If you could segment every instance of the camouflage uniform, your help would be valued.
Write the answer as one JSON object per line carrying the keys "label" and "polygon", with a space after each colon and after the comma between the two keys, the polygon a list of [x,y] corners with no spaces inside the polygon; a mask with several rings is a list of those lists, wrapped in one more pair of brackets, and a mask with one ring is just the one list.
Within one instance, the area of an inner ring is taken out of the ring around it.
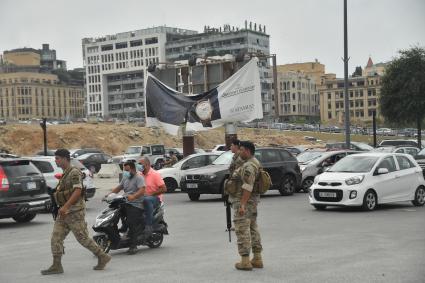
{"label": "camouflage uniform", "polygon": [[[244,162],[241,167],[237,168],[234,172],[231,177],[234,180],[238,180],[237,183],[238,190],[233,194],[229,195],[234,211],[234,218],[235,232],[237,237],[238,249],[240,256],[249,256],[251,249],[252,249],[253,253],[260,253],[262,250],[261,239],[257,224],[257,206],[259,198],[258,194],[252,192],[255,180],[258,174],[260,165],[259,161],[254,156],[252,158]],[[245,214],[242,216],[239,215],[240,201],[242,196],[243,190],[251,191],[251,195],[245,207]]]}
{"label": "camouflage uniform", "polygon": [[[51,248],[53,256],[61,256],[64,252],[64,246],[63,244],[64,240],[70,231],[72,231],[75,237],[80,244],[88,249],[97,256],[104,254],[102,250],[89,236],[86,222],[85,221],[85,207],[84,196],[81,196],[79,200],[69,208],[69,213],[63,218],[58,217],[55,221],[51,239]],[[56,202],[60,205],[65,205],[58,195],[62,192],[69,190],[68,200],[77,187],[78,188],[82,189],[80,170],[74,167],[70,167],[65,170],[56,190],[55,195]]]}
{"label": "camouflage uniform", "polygon": [[165,167],[171,167],[178,162],[178,158],[174,155],[173,155],[169,158],[171,159],[167,161],[165,165],[167,166]]}
{"label": "camouflage uniform", "polygon": [[232,158],[231,164],[230,164],[229,169],[230,177],[234,172],[234,171],[240,167],[245,161],[240,157],[239,153],[235,153]]}

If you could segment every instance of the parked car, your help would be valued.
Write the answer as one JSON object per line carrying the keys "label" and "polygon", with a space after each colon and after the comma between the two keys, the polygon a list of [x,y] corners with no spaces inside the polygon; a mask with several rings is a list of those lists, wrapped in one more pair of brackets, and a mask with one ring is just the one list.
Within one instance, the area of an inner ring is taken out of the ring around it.
{"label": "parked car", "polygon": [[[47,186],[52,189],[56,188],[60,178],[62,177],[63,171],[60,167],[56,166],[55,157],[49,156],[37,156],[35,157],[30,157],[32,163],[40,170],[44,177],[46,181]],[[80,169],[83,183],[86,193],[86,199],[92,198],[94,196],[96,189],[94,185],[93,177],[93,173],[85,167],[82,163],[77,160],[72,158],[71,161],[71,165]]]}
{"label": "parked car", "polygon": [[106,164],[111,157],[110,155],[103,153],[87,153],[77,157],[77,160],[81,162],[85,167],[89,169],[92,173],[96,173],[100,171],[101,165],[102,164]]}
{"label": "parked car", "polygon": [[393,132],[391,129],[387,128],[380,128],[376,130],[376,134],[378,135],[391,136],[395,136],[394,130]]}
{"label": "parked car", "polygon": [[409,154],[413,156],[416,156],[420,150],[416,147],[408,146],[386,146],[384,147],[380,147],[373,149],[374,152],[378,152],[397,153],[402,153]]}
{"label": "parked car", "polygon": [[84,148],[80,149],[73,149],[69,150],[70,152],[71,157],[75,158],[84,154],[89,153],[102,153],[104,152],[100,149],[94,148]]}
{"label": "parked car", "polygon": [[[281,195],[292,195],[301,183],[301,173],[296,158],[289,152],[282,148],[264,147],[266,148],[257,148],[255,152],[255,156],[260,162],[265,170],[270,174],[273,184],[270,190],[279,190]],[[232,159],[233,154],[230,150],[221,155],[210,165],[196,169],[187,170],[180,183],[181,190],[188,193],[189,199],[193,201],[199,200],[201,194],[219,194],[223,195],[224,181],[229,177],[229,173],[228,169]]]}
{"label": "parked car", "polygon": [[415,159],[421,168],[422,168],[424,176],[425,176],[425,148],[421,150],[415,157]]}
{"label": "parked car", "polygon": [[158,144],[147,144],[149,145],[137,146],[129,146],[126,151],[124,155],[115,156],[108,160],[108,163],[115,163],[120,165],[121,169],[124,162],[128,161],[132,161],[136,162],[139,161],[142,156],[148,157],[151,163],[157,170],[164,161],[165,148],[164,145]]}
{"label": "parked car", "polygon": [[[379,147],[388,146],[409,146],[418,147],[418,145],[417,140],[413,140],[411,139],[407,140],[401,139],[396,139],[394,140],[383,140],[379,143]],[[425,148],[425,141],[422,141],[422,143],[421,148]]]}
{"label": "parked car", "polygon": [[323,210],[328,206],[352,206],[361,207],[367,211],[374,210],[378,204],[406,201],[411,201],[416,206],[423,206],[425,202],[425,181],[422,172],[422,170],[412,156],[404,154],[371,152],[348,156],[337,163],[327,171],[315,178],[314,182],[309,191],[309,203],[319,210]]}
{"label": "parked car", "polygon": [[50,198],[47,192],[46,182],[42,174],[32,162],[28,159],[20,158],[10,158],[6,159],[0,158],[0,218],[12,218],[17,222],[28,222],[35,218],[37,213],[46,211],[51,205]]}
{"label": "parked car", "polygon": [[212,152],[223,152],[227,150],[227,148],[225,144],[219,144],[215,146],[214,147],[211,151]]}
{"label": "parked car", "polygon": [[[369,151],[374,149],[373,147],[367,144],[359,142],[350,142],[350,150],[361,151]],[[328,150],[341,150],[345,149],[345,142],[337,142],[333,143],[327,143],[324,147]]]}
{"label": "parked car", "polygon": [[165,168],[158,170],[162,177],[165,183],[167,188],[167,192],[172,192],[179,187],[180,181],[186,170],[191,169],[202,167],[209,165],[221,154],[213,151],[209,153],[196,153],[188,156],[184,158],[175,164],[171,167]]}
{"label": "parked car", "polygon": [[299,155],[300,154],[306,150],[305,148],[301,147],[297,146],[299,147],[291,146],[285,146],[284,149],[285,149],[295,156]]}
{"label": "parked car", "polygon": [[298,163],[300,167],[302,174],[302,179],[301,186],[298,190],[302,189],[304,192],[308,192],[308,190],[313,183],[315,177],[319,174],[323,173],[326,169],[330,167],[346,156],[351,154],[358,153],[355,151],[347,151],[332,151],[328,152],[318,151],[307,151],[297,156]]}

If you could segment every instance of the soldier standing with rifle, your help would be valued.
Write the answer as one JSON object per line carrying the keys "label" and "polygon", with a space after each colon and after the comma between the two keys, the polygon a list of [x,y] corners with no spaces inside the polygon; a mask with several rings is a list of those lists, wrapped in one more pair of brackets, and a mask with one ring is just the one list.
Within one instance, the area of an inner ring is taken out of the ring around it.
{"label": "soldier standing with rifle", "polygon": [[58,149],[55,153],[55,161],[58,166],[63,169],[63,175],[54,193],[54,198],[56,203],[59,208],[57,218],[55,221],[51,238],[51,247],[53,258],[53,263],[48,269],[40,271],[42,275],[46,275],[59,274],[64,272],[61,262],[61,258],[64,252],[64,247],[63,242],[71,230],[75,237],[80,244],[92,252],[98,259],[98,264],[92,268],[95,270],[103,270],[107,263],[111,260],[111,256],[107,255],[88,235],[87,224],[85,220],[85,207],[83,189],[81,179],[80,170],[70,165],[70,152],[66,149]]}
{"label": "soldier standing with rifle", "polygon": [[[239,156],[244,162],[240,167],[235,170],[226,183],[226,190],[228,194],[234,210],[234,217],[235,231],[237,238],[238,250],[241,257],[241,261],[235,264],[235,268],[239,270],[252,270],[253,267],[258,268],[263,268],[263,263],[261,255],[262,248],[260,235],[257,224],[257,206],[259,198],[259,194],[254,189],[254,184],[259,173],[260,163],[254,156],[255,150],[254,144],[248,141],[240,142]],[[254,256],[251,262],[249,257],[251,248]]]}

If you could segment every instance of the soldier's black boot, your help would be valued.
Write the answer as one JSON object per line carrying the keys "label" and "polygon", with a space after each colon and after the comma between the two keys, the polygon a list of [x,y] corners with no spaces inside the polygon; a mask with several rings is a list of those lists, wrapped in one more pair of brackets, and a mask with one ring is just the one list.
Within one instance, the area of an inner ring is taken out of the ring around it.
{"label": "soldier's black boot", "polygon": [[61,256],[53,256],[53,264],[47,269],[46,270],[42,270],[41,273],[43,275],[47,275],[60,274],[64,272],[63,269],[61,262]]}
{"label": "soldier's black boot", "polygon": [[98,264],[92,268],[95,270],[103,270],[108,262],[111,260],[111,256],[103,252],[99,255],[97,255],[98,259]]}

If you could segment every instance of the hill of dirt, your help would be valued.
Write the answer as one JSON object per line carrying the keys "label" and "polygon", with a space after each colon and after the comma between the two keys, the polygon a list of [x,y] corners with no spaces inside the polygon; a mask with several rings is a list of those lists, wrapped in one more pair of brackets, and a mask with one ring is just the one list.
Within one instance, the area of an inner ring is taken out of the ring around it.
{"label": "hill of dirt", "polygon": [[[48,125],[47,133],[48,139],[48,149],[65,148],[71,149],[76,148],[93,147],[102,149],[103,151],[112,155],[116,155],[121,154],[129,145],[139,145],[157,143],[163,144],[167,147],[182,147],[182,138],[178,136],[173,136],[166,133],[161,129],[156,129],[143,127],[139,127],[134,124],[90,124],[80,123],[82,124]],[[0,126],[0,151],[6,151],[20,155],[31,155],[43,148],[43,133],[40,125],[10,124],[4,126]],[[309,143],[299,136],[290,136],[290,134],[285,132],[255,129],[248,129],[242,128],[238,130],[238,138],[242,140],[251,140],[256,144],[261,146],[272,145],[308,145]],[[224,128],[219,128],[211,130],[196,133],[195,138],[195,147],[206,149],[212,149],[214,145],[224,143]]]}

